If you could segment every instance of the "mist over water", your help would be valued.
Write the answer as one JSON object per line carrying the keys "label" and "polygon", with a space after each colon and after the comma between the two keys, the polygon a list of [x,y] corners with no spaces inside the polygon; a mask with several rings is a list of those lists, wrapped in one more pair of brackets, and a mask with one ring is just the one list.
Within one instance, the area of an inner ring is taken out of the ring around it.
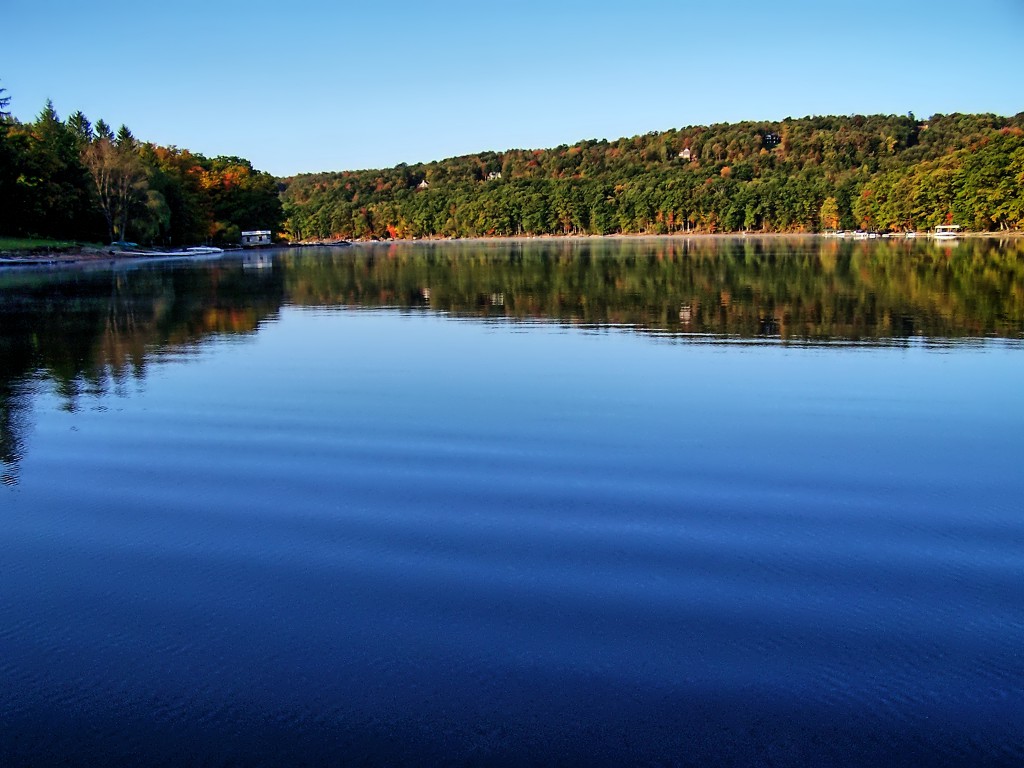
{"label": "mist over water", "polygon": [[809,239],[416,245],[280,252],[270,260],[243,259],[114,270],[0,273],[0,764],[342,764],[1017,765],[1024,761],[1024,602],[1024,474],[1024,281],[1020,248],[995,242],[846,244]]}

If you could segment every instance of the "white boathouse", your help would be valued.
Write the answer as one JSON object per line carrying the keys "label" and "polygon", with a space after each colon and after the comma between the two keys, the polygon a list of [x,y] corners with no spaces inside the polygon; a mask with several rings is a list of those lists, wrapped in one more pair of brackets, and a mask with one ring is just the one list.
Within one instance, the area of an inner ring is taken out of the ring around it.
{"label": "white boathouse", "polygon": [[272,244],[271,230],[255,230],[253,231],[245,231],[241,232],[241,245],[244,247],[251,247],[268,246]]}

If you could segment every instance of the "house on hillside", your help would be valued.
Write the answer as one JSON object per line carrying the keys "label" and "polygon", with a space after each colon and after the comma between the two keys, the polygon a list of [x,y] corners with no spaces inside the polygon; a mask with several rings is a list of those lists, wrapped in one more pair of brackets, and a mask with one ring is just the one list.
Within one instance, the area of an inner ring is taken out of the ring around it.
{"label": "house on hillside", "polygon": [[429,182],[425,179],[424,179],[417,185],[417,189],[421,189],[422,190],[428,189],[430,186]]}
{"label": "house on hillside", "polygon": [[486,180],[490,181],[499,180],[503,177],[500,171],[493,171],[487,174]]}
{"label": "house on hillside", "polygon": [[679,159],[685,162],[691,162],[694,158],[695,160],[695,156],[688,147],[681,150],[678,154]]}

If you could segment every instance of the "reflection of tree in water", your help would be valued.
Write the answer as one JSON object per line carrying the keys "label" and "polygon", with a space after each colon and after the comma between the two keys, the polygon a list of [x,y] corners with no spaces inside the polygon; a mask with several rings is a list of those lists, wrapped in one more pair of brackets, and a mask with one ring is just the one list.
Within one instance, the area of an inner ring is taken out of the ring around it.
{"label": "reflection of tree in water", "polygon": [[980,337],[990,335],[1019,337],[1024,326],[1024,249],[1021,244],[1004,244],[988,239],[968,240],[947,248],[930,241],[885,240],[862,242],[820,239],[668,238],[653,240],[545,240],[431,245],[399,244],[321,253],[298,252],[283,259],[288,296],[293,303],[309,305],[388,306],[442,311],[450,315],[525,320],[542,319],[582,325],[619,325],[668,334],[706,334],[751,338],[771,336],[795,340],[834,340]]}
{"label": "reflection of tree in water", "polygon": [[0,275],[0,453],[4,482],[15,483],[25,447],[33,391],[50,385],[68,410],[78,409],[80,398],[127,391],[131,382],[143,380],[153,356],[194,346],[214,335],[251,333],[286,300],[297,305],[389,306],[419,311],[439,311],[458,317],[540,320],[592,326],[617,325],[663,334],[710,334],[745,338],[772,337],[794,340],[945,338],[996,336],[1019,338],[1024,332],[1024,244],[971,239],[952,246],[898,241],[860,243],[815,239],[673,239],[643,240],[490,242],[432,246],[414,244],[289,253],[268,269],[244,269],[238,262],[113,272],[4,273]]}
{"label": "reflection of tree in water", "polygon": [[30,406],[29,397],[22,385],[14,382],[3,382],[0,386],[0,483],[11,486],[17,482],[19,463],[22,456],[24,435],[28,427],[27,413]]}
{"label": "reflection of tree in water", "polygon": [[30,406],[28,382],[30,372],[33,368],[33,336],[21,332],[14,313],[9,310],[14,302],[0,299],[0,482],[8,486],[17,482],[19,465],[24,449],[24,438],[29,426],[28,414]]}
{"label": "reflection of tree in water", "polygon": [[283,299],[279,275],[273,270],[249,271],[236,264],[217,264],[203,268],[153,269],[89,273],[71,270],[54,273],[9,273],[0,276],[0,459],[4,484],[16,483],[30,420],[28,416],[34,389],[49,381],[66,411],[77,411],[81,398],[125,393],[131,381],[143,381],[149,359],[166,351],[193,346],[214,335],[253,333],[260,322],[278,310]]}

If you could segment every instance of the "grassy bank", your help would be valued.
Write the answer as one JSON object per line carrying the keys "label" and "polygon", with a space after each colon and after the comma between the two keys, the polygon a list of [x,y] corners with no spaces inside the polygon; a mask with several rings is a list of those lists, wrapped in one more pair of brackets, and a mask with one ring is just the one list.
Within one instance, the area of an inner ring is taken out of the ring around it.
{"label": "grassy bank", "polygon": [[33,252],[38,253],[43,252],[64,251],[86,247],[100,248],[100,244],[90,244],[73,241],[38,238],[20,238],[0,236],[0,252]]}

